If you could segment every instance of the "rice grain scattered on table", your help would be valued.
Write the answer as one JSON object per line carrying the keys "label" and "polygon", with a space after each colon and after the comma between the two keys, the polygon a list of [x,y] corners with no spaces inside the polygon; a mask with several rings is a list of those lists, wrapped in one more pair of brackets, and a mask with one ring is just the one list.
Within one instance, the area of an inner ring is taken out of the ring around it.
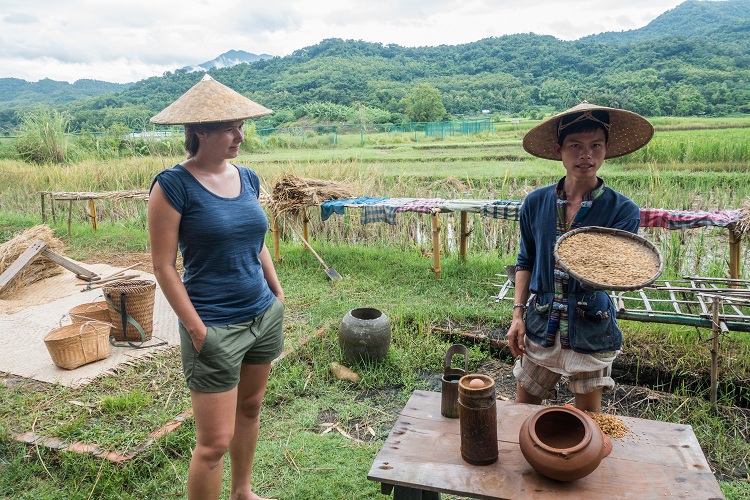
{"label": "rice grain scattered on table", "polygon": [[623,437],[631,431],[618,417],[609,414],[585,411],[585,413],[593,419],[604,433],[611,438],[617,439]]}
{"label": "rice grain scattered on table", "polygon": [[648,281],[658,272],[659,266],[658,256],[654,254],[651,250],[634,240],[604,233],[582,232],[564,239],[558,248],[558,256],[566,267],[589,281],[605,285],[620,286],[636,285]]}

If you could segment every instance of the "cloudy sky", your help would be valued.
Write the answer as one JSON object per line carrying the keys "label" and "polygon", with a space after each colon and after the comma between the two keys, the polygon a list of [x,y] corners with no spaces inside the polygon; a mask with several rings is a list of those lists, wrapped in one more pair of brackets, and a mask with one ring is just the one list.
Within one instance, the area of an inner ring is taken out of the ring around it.
{"label": "cloudy sky", "polygon": [[10,77],[33,81],[45,78],[73,82],[79,79],[94,79],[121,83],[132,82],[210,60],[231,49],[282,56],[327,38],[354,39],[406,46],[451,45],[475,41],[487,37],[529,32],[554,36],[565,41],[592,34],[641,28],[664,12],[677,6],[685,0],[470,0],[273,0],[147,0],[0,0],[0,78]]}

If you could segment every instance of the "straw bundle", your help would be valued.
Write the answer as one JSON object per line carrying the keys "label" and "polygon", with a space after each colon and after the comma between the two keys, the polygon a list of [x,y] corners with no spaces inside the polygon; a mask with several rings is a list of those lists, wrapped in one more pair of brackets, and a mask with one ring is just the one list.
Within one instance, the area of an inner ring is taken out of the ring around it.
{"label": "straw bundle", "polygon": [[[48,248],[58,254],[65,247],[62,241],[54,237],[52,230],[46,225],[38,225],[24,231],[10,240],[0,245],[0,273],[4,272],[35,240],[41,240],[48,243]],[[20,271],[3,291],[4,295],[35,282],[61,273],[62,269],[59,265],[41,255]]]}
{"label": "straw bundle", "polygon": [[743,205],[741,212],[741,218],[737,223],[735,229],[736,233],[742,234],[750,232],[750,200],[746,200]]}
{"label": "straw bundle", "polygon": [[288,212],[295,215],[302,211],[306,206],[315,206],[329,200],[348,198],[353,197],[353,187],[344,183],[314,179],[301,178],[291,174],[286,174],[275,183],[272,190],[272,201],[269,207],[273,213],[278,216]]}

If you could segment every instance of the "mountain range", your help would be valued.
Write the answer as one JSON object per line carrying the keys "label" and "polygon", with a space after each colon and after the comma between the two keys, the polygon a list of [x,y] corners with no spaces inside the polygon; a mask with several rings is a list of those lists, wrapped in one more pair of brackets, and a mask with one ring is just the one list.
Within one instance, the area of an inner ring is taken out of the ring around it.
{"label": "mountain range", "polygon": [[197,65],[184,67],[180,70],[191,72],[202,71],[208,71],[212,69],[216,69],[230,67],[245,63],[252,63],[261,60],[274,58],[268,54],[262,54],[258,55],[241,50],[231,50],[220,55],[214,59]]}
{"label": "mountain range", "polygon": [[750,113],[750,0],[687,0],[640,29],[591,35],[574,41],[563,41],[547,35],[521,34],[487,38],[466,44],[431,47],[406,47],[352,40],[328,39],[281,57],[251,54],[238,50],[225,53],[213,60],[129,84],[80,80],[73,84],[44,80],[34,83],[12,78],[0,79],[0,127],[11,128],[18,121],[16,110],[39,104],[59,107],[73,115],[73,128],[104,127],[120,122],[137,127],[199,81],[194,72],[207,70],[216,79],[277,112],[268,119],[272,123],[293,120],[305,104],[315,102],[333,105],[378,108],[394,115],[389,120],[398,120],[401,99],[419,83],[427,82],[440,90],[447,112],[457,117],[486,109],[496,112],[515,113],[560,109],[586,99],[650,115],[674,115]]}

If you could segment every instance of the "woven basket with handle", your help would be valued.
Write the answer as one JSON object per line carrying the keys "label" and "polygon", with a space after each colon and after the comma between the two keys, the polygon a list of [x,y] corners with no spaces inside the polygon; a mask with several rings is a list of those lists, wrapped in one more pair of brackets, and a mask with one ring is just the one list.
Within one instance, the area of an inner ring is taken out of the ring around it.
{"label": "woven basket with handle", "polygon": [[88,303],[80,304],[70,309],[68,313],[73,323],[78,324],[88,321],[101,321],[106,323],[110,323],[110,318],[109,309],[106,301],[97,301]]}
{"label": "woven basket with handle", "polygon": [[156,282],[149,280],[121,280],[103,286],[103,293],[109,309],[110,321],[112,325],[111,337],[118,341],[143,342],[151,339],[153,330],[153,314]]}
{"label": "woven basket with handle", "polygon": [[54,364],[62,368],[70,370],[95,361],[107,358],[109,354],[109,341],[110,323],[96,321],[88,321],[83,323],[67,325],[50,331],[43,339]]}

